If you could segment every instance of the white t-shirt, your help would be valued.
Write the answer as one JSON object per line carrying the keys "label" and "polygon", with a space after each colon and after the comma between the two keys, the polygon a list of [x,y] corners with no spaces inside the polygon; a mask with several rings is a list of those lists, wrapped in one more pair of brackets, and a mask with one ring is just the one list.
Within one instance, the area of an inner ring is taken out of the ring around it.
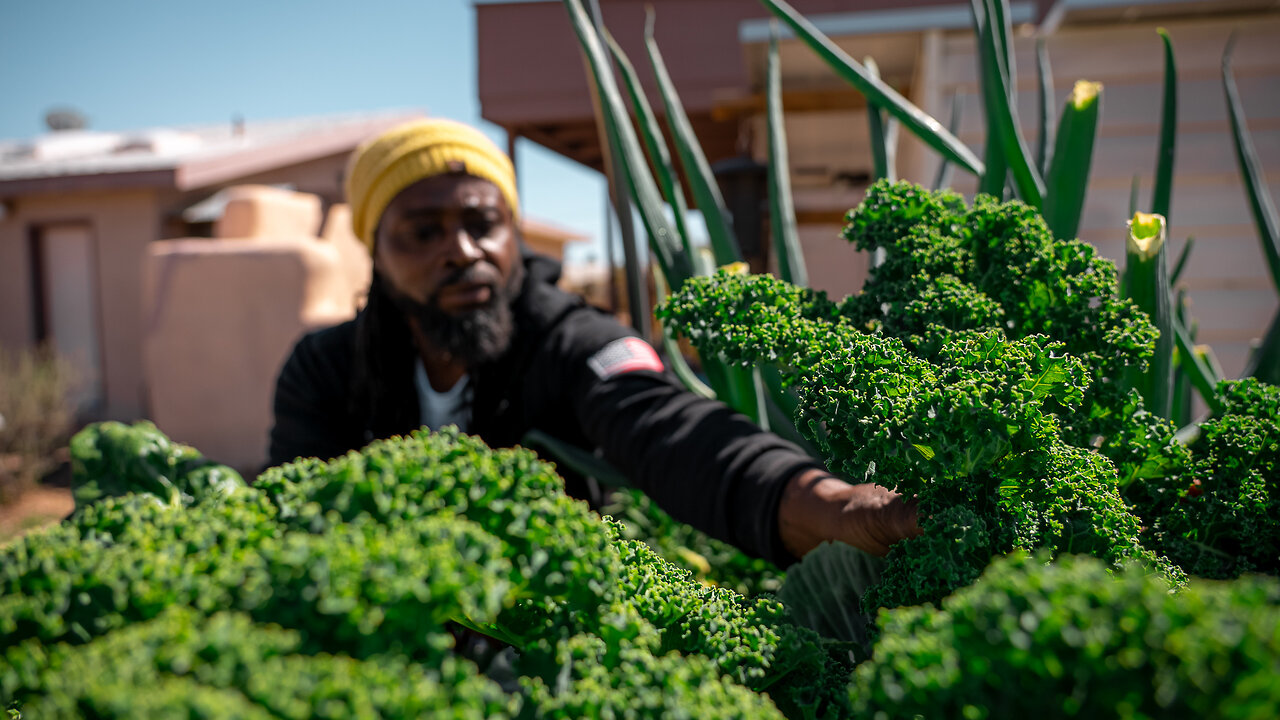
{"label": "white t-shirt", "polygon": [[469,384],[469,375],[463,375],[448,391],[436,392],[431,386],[423,362],[419,359],[415,365],[415,382],[419,400],[421,424],[434,431],[450,424],[456,425],[461,432],[467,432],[471,415],[470,398],[467,391]]}

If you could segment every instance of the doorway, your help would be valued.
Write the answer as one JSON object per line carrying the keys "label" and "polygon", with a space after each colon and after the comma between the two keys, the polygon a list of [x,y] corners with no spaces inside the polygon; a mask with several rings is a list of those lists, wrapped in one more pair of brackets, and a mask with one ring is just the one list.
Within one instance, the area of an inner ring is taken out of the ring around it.
{"label": "doorway", "polygon": [[104,399],[104,378],[101,344],[101,322],[96,239],[89,224],[72,222],[34,226],[30,234],[34,299],[36,341],[49,346],[73,366],[76,376],[70,400],[81,416],[92,416],[101,412]]}

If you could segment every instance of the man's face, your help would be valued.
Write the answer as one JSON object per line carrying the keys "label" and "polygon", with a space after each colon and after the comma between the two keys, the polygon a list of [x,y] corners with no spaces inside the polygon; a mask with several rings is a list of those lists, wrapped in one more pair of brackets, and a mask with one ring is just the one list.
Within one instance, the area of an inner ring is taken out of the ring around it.
{"label": "man's face", "polygon": [[497,186],[486,180],[459,173],[433,176],[411,185],[395,197],[384,212],[376,232],[374,267],[387,284],[390,296],[437,349],[452,354],[469,365],[496,357],[507,347],[511,330],[510,301],[519,286],[521,263],[512,212]]}

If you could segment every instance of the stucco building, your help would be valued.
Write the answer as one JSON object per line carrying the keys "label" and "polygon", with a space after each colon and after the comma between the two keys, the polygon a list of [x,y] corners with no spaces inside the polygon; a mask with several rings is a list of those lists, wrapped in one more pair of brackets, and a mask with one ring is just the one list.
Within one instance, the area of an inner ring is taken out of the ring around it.
{"label": "stucco building", "polygon": [[87,417],[129,419],[146,416],[147,398],[143,364],[143,262],[148,244],[164,239],[210,234],[212,216],[186,212],[225,187],[247,183],[284,185],[318,196],[325,206],[342,200],[342,169],[352,148],[369,134],[419,113],[396,113],[127,132],[101,132],[81,129],[53,131],[33,139],[0,143],[0,204],[0,346],[16,349],[47,341],[74,362],[84,382],[80,403]]}
{"label": "stucco building", "polygon": [[[219,460],[250,470],[265,461],[273,381],[291,345],[304,331],[350,318],[363,301],[371,267],[367,252],[352,234],[343,200],[343,175],[349,154],[358,143],[388,127],[422,115],[418,112],[395,111],[344,116],[121,132],[62,129],[29,140],[0,142],[0,349],[15,350],[46,342],[73,363],[80,381],[75,399],[82,420],[150,418],[177,440],[190,443]],[[548,222],[527,217],[522,224],[526,241],[535,250],[559,258],[565,243],[586,239]]]}

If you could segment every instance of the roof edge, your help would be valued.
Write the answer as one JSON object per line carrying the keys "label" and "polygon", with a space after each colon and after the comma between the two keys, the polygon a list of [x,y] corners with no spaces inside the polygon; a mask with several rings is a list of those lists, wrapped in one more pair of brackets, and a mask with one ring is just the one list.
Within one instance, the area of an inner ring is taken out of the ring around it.
{"label": "roof edge", "polygon": [[179,163],[174,176],[177,189],[185,191],[211,186],[282,167],[294,165],[353,150],[360,142],[386,129],[415,118],[423,117],[422,113],[413,112],[404,114],[373,118],[359,124],[300,136],[287,142],[268,144],[210,158],[195,158]]}
{"label": "roof edge", "polygon": [[[960,29],[972,27],[971,11],[967,6],[953,5],[934,6],[808,15],[807,19],[827,37],[838,37],[920,31],[934,29]],[[739,27],[739,41],[744,44],[769,42],[772,18],[744,20]],[[1036,18],[1036,4],[1030,0],[1016,0],[1010,3],[1010,21],[1015,24],[1033,22]],[[779,39],[794,39],[796,34],[789,27],[778,24]]]}
{"label": "roof edge", "polygon": [[162,168],[135,171],[71,175],[58,175],[0,180],[0,197],[13,197],[44,194],[54,194],[108,190],[127,190],[167,188],[175,186],[175,168]]}

